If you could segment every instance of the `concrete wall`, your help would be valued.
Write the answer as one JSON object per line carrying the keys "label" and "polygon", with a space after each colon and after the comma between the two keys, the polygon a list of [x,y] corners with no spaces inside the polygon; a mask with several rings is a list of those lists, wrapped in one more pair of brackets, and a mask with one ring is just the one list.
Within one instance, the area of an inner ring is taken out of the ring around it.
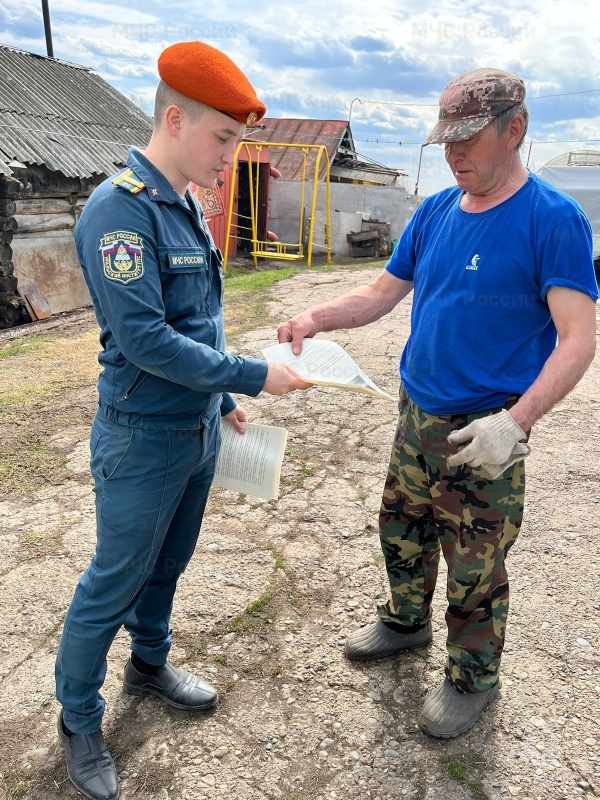
{"label": "concrete wall", "polygon": [[[333,183],[331,187],[331,238],[332,252],[339,258],[346,258],[351,254],[346,239],[346,233],[361,231],[361,213],[367,213],[374,219],[391,224],[390,239],[398,239],[417,206],[417,198],[408,195],[405,188]],[[301,192],[301,183],[297,181],[286,181],[279,179],[270,181],[269,217],[268,228],[278,236],[280,241],[290,243],[298,242]],[[319,184],[318,190],[314,240],[315,244],[324,245],[325,201],[325,184]],[[311,208],[313,183],[306,182],[304,199],[306,231]],[[315,254],[324,252],[322,246],[314,249]]]}

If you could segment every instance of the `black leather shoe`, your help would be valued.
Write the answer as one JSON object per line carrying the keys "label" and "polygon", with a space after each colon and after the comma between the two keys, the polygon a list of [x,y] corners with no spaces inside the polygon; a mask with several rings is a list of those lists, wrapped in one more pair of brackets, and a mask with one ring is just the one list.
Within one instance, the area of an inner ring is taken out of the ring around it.
{"label": "black leather shoe", "polygon": [[192,674],[167,664],[160,667],[156,676],[149,676],[141,673],[128,661],[125,667],[123,689],[126,694],[141,696],[154,695],[159,697],[172,707],[185,710],[206,710],[216,705],[218,698],[216,689]]}
{"label": "black leather shoe", "polygon": [[120,789],[119,782],[114,762],[104,743],[101,731],[90,734],[67,734],[64,727],[62,711],[58,720],[58,735],[60,743],[65,751],[67,771],[69,778],[77,790],[89,800],[116,800],[119,796]]}

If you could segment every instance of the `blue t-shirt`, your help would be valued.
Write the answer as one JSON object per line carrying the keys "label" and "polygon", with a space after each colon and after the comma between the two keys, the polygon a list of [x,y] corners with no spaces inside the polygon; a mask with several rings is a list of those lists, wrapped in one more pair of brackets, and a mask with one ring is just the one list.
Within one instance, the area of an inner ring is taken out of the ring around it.
{"label": "blue t-shirt", "polygon": [[444,415],[477,411],[501,406],[510,394],[523,394],[536,379],[558,340],[545,295],[551,286],[565,286],[598,298],[592,259],[592,237],[590,225],[578,204],[532,173],[522,188],[502,204],[481,213],[467,213],[458,206],[462,192],[457,186],[427,198],[414,213],[386,268],[395,277],[415,282],[410,335],[400,359],[400,379],[410,398],[428,413]]}

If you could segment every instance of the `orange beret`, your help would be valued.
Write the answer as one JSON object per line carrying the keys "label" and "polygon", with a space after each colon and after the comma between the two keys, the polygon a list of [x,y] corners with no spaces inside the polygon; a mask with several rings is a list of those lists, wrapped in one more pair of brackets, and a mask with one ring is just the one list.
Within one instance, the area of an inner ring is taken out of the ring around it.
{"label": "orange beret", "polygon": [[207,44],[197,41],[176,43],[165,49],[158,58],[158,70],[161,80],[173,89],[190,98],[215,109],[240,122],[250,126],[262,118],[266,112],[266,107],[257,97],[255,91],[245,75],[227,55]]}

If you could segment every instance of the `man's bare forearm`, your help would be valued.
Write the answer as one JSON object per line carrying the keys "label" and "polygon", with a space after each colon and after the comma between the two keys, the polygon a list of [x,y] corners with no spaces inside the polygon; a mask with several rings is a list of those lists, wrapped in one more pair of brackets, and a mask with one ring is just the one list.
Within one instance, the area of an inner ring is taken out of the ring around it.
{"label": "man's bare forearm", "polygon": [[538,378],[510,410],[510,414],[520,427],[526,431],[530,430],[534,423],[572,390],[579,381],[593,360],[596,343],[589,338],[573,337],[559,344],[547,361]]}
{"label": "man's bare forearm", "polygon": [[309,309],[320,331],[330,331],[342,328],[356,328],[372,323],[388,313],[393,307],[379,296],[367,291],[368,287],[359,287],[334,301],[321,304]]}
{"label": "man's bare forearm", "polygon": [[379,319],[391,311],[412,289],[412,282],[402,281],[384,271],[371,283],[352,290],[337,299],[317,305],[297,316],[311,319],[311,334],[345,328],[361,327]]}
{"label": "man's bare forearm", "polygon": [[557,328],[559,343],[546,362],[538,378],[510,410],[510,414],[525,432],[551,408],[571,391],[581,378],[594,358],[596,343],[596,314],[594,301],[584,294],[565,287],[554,286],[548,291],[548,302],[553,320]]}

